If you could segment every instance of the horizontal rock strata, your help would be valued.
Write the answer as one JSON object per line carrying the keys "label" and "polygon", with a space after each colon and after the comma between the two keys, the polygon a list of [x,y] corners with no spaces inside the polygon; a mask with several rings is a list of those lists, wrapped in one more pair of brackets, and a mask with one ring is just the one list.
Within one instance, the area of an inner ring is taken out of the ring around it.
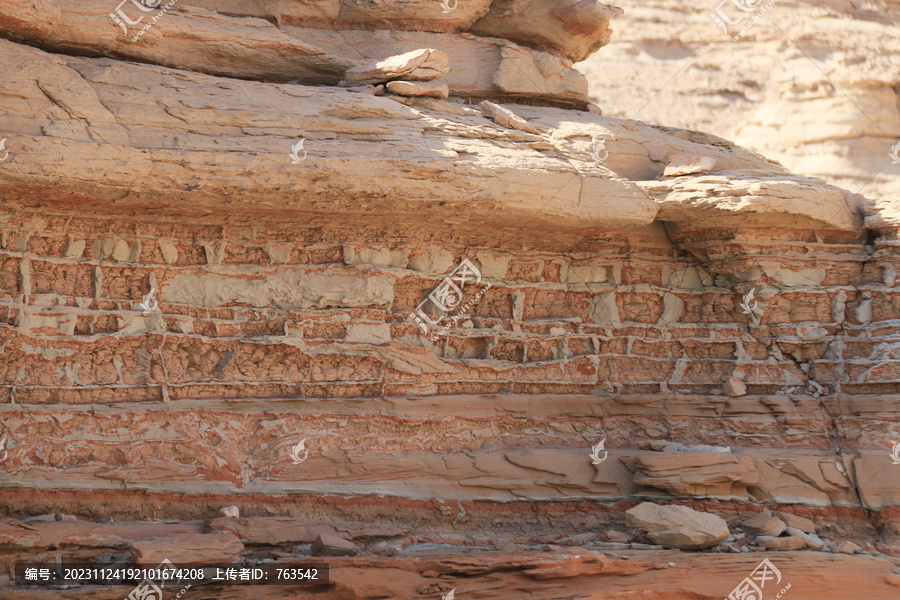
{"label": "horizontal rock strata", "polygon": [[[101,560],[257,563],[323,557],[333,570],[324,598],[494,597],[589,598],[605,580],[614,600],[723,598],[765,557],[779,557],[799,589],[791,598],[823,600],[821,574],[839,564],[871,582],[867,599],[890,598],[892,559],[900,555],[900,467],[894,464],[900,397],[900,211],[890,198],[876,201],[789,171],[757,154],[711,135],[600,116],[571,65],[607,41],[614,7],[591,2],[397,3],[303,2],[209,3],[185,0],[133,41],[123,39],[103,2],[74,7],[48,2],[8,2],[0,12],[0,60],[11,67],[0,85],[0,122],[6,153],[0,172],[0,573],[17,561]],[[637,504],[715,524],[700,538],[692,525],[649,531],[625,517]],[[433,79],[441,98],[402,97],[396,79]],[[235,599],[281,597],[284,591],[209,588],[201,593]],[[121,590],[72,589],[68,598],[121,598]],[[706,563],[665,552],[656,543],[703,550]],[[56,591],[12,590],[2,575],[2,597],[45,598]],[[699,587],[698,566],[719,569],[714,583]]]}

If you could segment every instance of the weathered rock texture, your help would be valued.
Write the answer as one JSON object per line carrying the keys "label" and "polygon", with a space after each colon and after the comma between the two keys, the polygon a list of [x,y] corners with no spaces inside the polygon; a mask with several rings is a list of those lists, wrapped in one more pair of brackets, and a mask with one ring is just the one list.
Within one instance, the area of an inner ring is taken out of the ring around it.
{"label": "weathered rock texture", "polygon": [[[809,573],[838,570],[821,555],[786,557],[783,571],[796,578],[791,598],[820,600],[866,576],[868,599],[891,598],[889,555],[900,555],[900,471],[889,455],[900,430],[900,212],[894,199],[872,200],[787,169],[719,137],[548,106],[506,105],[524,131],[488,120],[474,103],[354,93],[315,73],[308,56],[343,81],[345,63],[301,48],[290,68],[280,48],[241,33],[249,25],[277,38],[303,27],[323,36],[369,36],[384,44],[346,69],[422,47],[444,51],[452,67],[444,82],[460,100],[452,65],[468,51],[449,37],[512,48],[517,57],[544,55],[568,69],[558,46],[530,41],[516,3],[498,7],[497,30],[538,50],[468,33],[486,15],[470,6],[442,15],[439,2],[404,20],[392,5],[225,3],[217,14],[186,0],[137,41],[145,55],[94,33],[94,8],[14,1],[2,7],[0,61],[11,67],[0,82],[0,122],[9,156],[0,164],[0,475],[0,568],[17,562],[132,558],[152,563],[177,550],[180,561],[308,557],[317,538],[367,556],[335,559],[328,599],[437,596],[475,580],[465,597],[510,598],[511,590],[533,590],[532,598],[591,597],[601,576],[614,600],[723,598],[766,554],[679,558],[673,575],[671,553],[647,549],[649,538],[628,528],[624,512],[641,501],[685,506],[723,518],[732,531],[765,508],[804,517],[831,543],[854,541],[873,555],[841,557],[843,583],[827,586]],[[464,259],[481,274],[461,291],[469,313],[425,332],[410,315]],[[421,557],[433,544],[528,549],[526,554]],[[635,539],[629,562],[579,548],[554,547]],[[665,168],[677,155],[708,157],[710,170],[663,178]],[[527,78],[520,100],[562,106],[565,95]],[[219,597],[284,597],[278,589],[228,589]],[[121,590],[75,589],[66,598],[121,598]],[[292,78],[253,75],[255,60],[293,72]],[[209,50],[227,25],[245,45]],[[483,87],[471,96],[503,103],[506,91]],[[2,597],[49,598],[54,593],[15,589]],[[724,384],[739,379],[745,395],[727,396]],[[397,31],[374,27],[370,9]],[[221,517],[220,509],[232,505],[243,517]],[[481,72],[458,77],[476,87]],[[392,564],[398,577],[373,576]],[[603,461],[589,453],[603,439]],[[700,564],[717,577],[696,578]],[[589,17],[606,10],[585,3]]]}
{"label": "weathered rock texture", "polygon": [[[837,0],[750,0],[739,2],[676,0],[651,0],[627,6],[625,14],[615,20],[615,42],[576,67],[589,78],[591,99],[602,106],[604,114],[713,133],[760,152],[799,173],[820,177],[869,197],[900,196],[900,160],[895,164],[889,154],[900,141],[900,0],[863,1]],[[732,22],[727,33],[709,16],[719,7]],[[737,5],[753,8],[744,13]]]}

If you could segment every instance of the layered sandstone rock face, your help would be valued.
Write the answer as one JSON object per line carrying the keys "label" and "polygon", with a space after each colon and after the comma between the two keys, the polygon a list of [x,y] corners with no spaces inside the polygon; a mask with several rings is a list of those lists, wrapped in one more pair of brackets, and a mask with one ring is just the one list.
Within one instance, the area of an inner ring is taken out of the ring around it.
{"label": "layered sandstone rock face", "polygon": [[896,0],[871,1],[829,0],[713,0],[698,2],[683,0],[650,0],[627,7],[626,14],[616,20],[616,43],[576,67],[589,77],[591,99],[603,106],[605,114],[717,134],[777,160],[795,172],[818,177],[869,197],[900,196],[900,157],[900,125],[900,2]]}
{"label": "layered sandstone rock face", "polygon": [[[582,78],[570,66],[608,40],[608,21],[620,11],[595,3],[498,2],[441,9],[441,3],[183,2],[120,29],[106,4],[44,2],[10,2],[0,9],[0,56],[9,68],[0,85],[0,123],[7,155],[0,164],[0,567],[3,598],[122,598],[129,588],[81,586],[63,591],[13,585],[7,575],[14,562],[83,562],[288,564],[317,555],[331,566],[331,586],[317,590],[321,598],[521,598],[701,599],[725,597],[766,558],[778,565],[794,599],[851,598],[864,580],[868,599],[894,598],[900,542],[900,468],[890,454],[900,435],[900,211],[894,198],[869,198],[787,169],[717,136],[589,113]],[[187,597],[280,598],[303,593],[295,588],[209,584],[190,589]],[[405,78],[417,85],[448,85],[448,100],[372,93],[379,79]],[[662,506],[636,520],[625,512],[646,501]],[[669,512],[683,519],[665,530]]]}

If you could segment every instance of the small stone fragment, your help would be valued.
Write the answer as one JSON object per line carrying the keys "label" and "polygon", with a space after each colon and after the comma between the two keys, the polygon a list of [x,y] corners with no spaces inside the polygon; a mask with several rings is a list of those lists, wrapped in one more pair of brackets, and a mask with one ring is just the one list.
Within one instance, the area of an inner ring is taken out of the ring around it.
{"label": "small stone fragment", "polygon": [[632,535],[614,530],[607,530],[601,534],[601,538],[604,541],[619,543],[629,543],[635,538]]}
{"label": "small stone fragment", "polygon": [[588,112],[602,116],[602,112],[601,107],[594,103],[589,103],[588,106]]}
{"label": "small stone fragment", "polygon": [[392,93],[403,96],[412,97],[427,97],[441,99],[446,99],[449,95],[449,87],[445,84],[435,85],[431,85],[402,81],[391,81],[386,84],[387,90]]}
{"label": "small stone fragment", "polygon": [[494,546],[496,550],[502,552],[507,553],[520,552],[525,550],[526,548],[524,545],[515,543],[505,540],[501,539],[494,540]]}
{"label": "small stone fragment", "polygon": [[358,554],[359,550],[352,542],[336,536],[327,534],[319,534],[312,544],[311,551],[314,556],[353,556]]}
{"label": "small stone fragment", "polygon": [[900,575],[896,574],[891,574],[886,577],[886,582],[891,585],[898,587],[900,587]]}
{"label": "small stone fragment", "polygon": [[677,154],[671,156],[663,174],[664,176],[669,177],[697,173],[712,170],[715,166],[715,160],[710,157],[704,157],[697,155],[681,154]]}
{"label": "small stone fragment", "polygon": [[482,116],[491,119],[499,125],[509,128],[516,129],[530,133],[541,135],[540,131],[525,120],[514,113],[510,110],[488,101],[482,101],[479,105],[481,108]]}
{"label": "small stone fragment", "polygon": [[556,541],[555,544],[561,546],[582,546],[591,543],[597,539],[597,534],[593,533],[584,533],[564,537]]}
{"label": "small stone fragment", "polygon": [[219,510],[225,517],[234,518],[239,518],[240,516],[239,508],[236,506],[227,506],[229,507],[224,507]]}
{"label": "small stone fragment", "polygon": [[805,540],[797,537],[787,536],[789,537],[781,537],[761,536],[757,538],[757,543],[763,548],[767,550],[796,550],[804,548],[806,544]]}
{"label": "small stone fragment", "polygon": [[851,542],[845,542],[845,543],[836,545],[833,549],[834,553],[850,554],[854,554],[860,552],[861,548],[855,544]]}
{"label": "small stone fragment", "polygon": [[347,91],[358,93],[367,94],[377,96],[383,95],[384,91],[384,85],[364,85],[366,86],[361,86],[347,87]]}
{"label": "small stone fragment", "polygon": [[786,527],[785,523],[772,515],[769,511],[765,511],[743,522],[741,526],[745,531],[754,535],[775,537],[779,536],[785,531]]}
{"label": "small stone fragment", "polygon": [[796,537],[802,539],[806,545],[807,548],[818,551],[823,550],[825,546],[824,542],[815,535],[811,535],[792,527],[787,527],[785,531],[789,536]]}
{"label": "small stone fragment", "polygon": [[723,392],[730,397],[737,397],[745,395],[747,394],[746,385],[741,380],[734,377],[728,377],[723,384]]}
{"label": "small stone fragment", "polygon": [[419,49],[402,54],[389,57],[381,61],[351,68],[345,72],[344,83],[348,86],[354,86],[383,83],[395,79],[418,81],[430,81],[441,77],[449,73],[449,59],[446,54],[434,49]]}

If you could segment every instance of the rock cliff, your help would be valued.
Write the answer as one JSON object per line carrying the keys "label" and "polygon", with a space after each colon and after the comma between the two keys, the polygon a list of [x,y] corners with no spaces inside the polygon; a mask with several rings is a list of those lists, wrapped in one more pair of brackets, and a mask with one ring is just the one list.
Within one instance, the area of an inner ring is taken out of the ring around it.
{"label": "rock cliff", "polygon": [[[323,598],[545,598],[683,600],[723,598],[768,559],[795,600],[851,599],[865,581],[867,600],[895,598],[900,549],[900,421],[900,208],[896,198],[856,192],[788,169],[760,154],[715,135],[611,116],[588,99],[586,80],[571,65],[610,42],[609,22],[623,11],[597,2],[205,2],[62,2],[13,0],[0,8],[0,61],[10,67],[0,82],[0,198],[0,584],[3,598],[122,598],[131,588],[82,585],[59,591],[10,579],[14,563],[103,562],[260,565],[326,561],[331,584],[316,591]],[[206,582],[186,590],[185,598],[284,598],[303,589]],[[447,99],[408,95],[446,84]]]}

